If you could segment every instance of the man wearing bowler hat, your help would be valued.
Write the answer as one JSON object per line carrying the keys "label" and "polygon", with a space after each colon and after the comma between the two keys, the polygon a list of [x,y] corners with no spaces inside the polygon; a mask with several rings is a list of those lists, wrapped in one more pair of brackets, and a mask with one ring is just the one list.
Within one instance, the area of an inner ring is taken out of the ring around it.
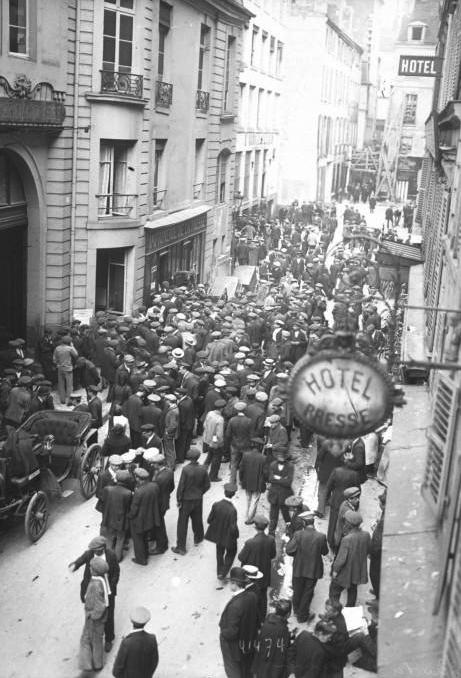
{"label": "man wearing bowler hat", "polygon": [[116,657],[113,667],[112,675],[116,678],[152,678],[158,665],[159,660],[158,647],[156,636],[145,631],[144,628],[151,618],[150,612],[144,607],[136,607],[130,613],[130,618],[133,628],[132,632],[123,638]]}
{"label": "man wearing bowler hat", "polygon": [[218,579],[224,579],[232,566],[237,550],[237,541],[239,534],[237,523],[237,511],[232,500],[238,488],[231,483],[224,484],[224,499],[214,503],[208,517],[208,528],[205,535],[205,539],[216,544],[216,550],[217,572]]}
{"label": "man wearing bowler hat", "polygon": [[155,549],[149,551],[150,555],[159,555],[165,552],[168,548],[168,538],[165,523],[165,516],[166,512],[170,507],[170,496],[175,487],[174,476],[174,472],[167,467],[164,455],[157,450],[157,454],[153,457],[152,462],[154,466],[154,471],[153,482],[159,487],[159,501],[160,523],[155,533],[156,543]]}

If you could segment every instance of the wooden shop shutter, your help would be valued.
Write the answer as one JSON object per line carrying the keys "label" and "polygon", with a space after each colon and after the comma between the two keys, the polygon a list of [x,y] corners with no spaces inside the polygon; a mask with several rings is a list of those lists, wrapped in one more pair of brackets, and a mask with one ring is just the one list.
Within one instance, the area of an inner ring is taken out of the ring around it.
{"label": "wooden shop shutter", "polygon": [[[443,237],[446,230],[446,225],[449,213],[450,193],[439,184],[435,202],[435,212],[433,222],[434,225],[432,242],[429,254],[429,269],[428,305],[434,307],[438,306],[439,300],[440,285],[442,272]],[[429,351],[432,351],[437,315],[436,311],[428,311],[426,315],[427,337]]]}
{"label": "wooden shop shutter", "polygon": [[424,200],[425,194],[428,187],[430,168],[431,170],[431,160],[430,156],[426,155],[423,159],[422,164],[420,185],[418,191],[417,201],[417,205],[415,213],[415,221],[421,224],[422,220]]}
{"label": "wooden shop shutter", "polygon": [[428,431],[428,449],[425,472],[423,482],[423,494],[439,519],[443,513],[445,505],[445,494],[448,474],[451,463],[452,446],[456,425],[458,405],[458,389],[452,381],[446,375],[440,375],[437,381],[434,400],[432,405],[433,417],[431,426]]}

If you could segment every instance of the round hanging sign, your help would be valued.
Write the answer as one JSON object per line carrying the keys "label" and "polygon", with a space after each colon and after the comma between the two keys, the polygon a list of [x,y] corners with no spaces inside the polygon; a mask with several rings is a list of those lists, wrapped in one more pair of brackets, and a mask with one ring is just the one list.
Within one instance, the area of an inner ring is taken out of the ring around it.
{"label": "round hanging sign", "polygon": [[390,416],[393,406],[393,385],[390,378],[382,367],[361,353],[329,350],[321,351],[314,356],[305,356],[293,368],[290,381],[293,406],[298,418],[314,432],[332,438],[351,438],[366,434],[376,429]]}

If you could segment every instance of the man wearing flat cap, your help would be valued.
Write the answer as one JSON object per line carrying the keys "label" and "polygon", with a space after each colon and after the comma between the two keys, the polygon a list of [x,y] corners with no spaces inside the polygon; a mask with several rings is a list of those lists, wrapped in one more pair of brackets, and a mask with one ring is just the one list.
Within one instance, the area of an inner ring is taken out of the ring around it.
{"label": "man wearing flat cap", "polygon": [[313,617],[310,612],[310,608],[317,580],[323,577],[324,572],[322,556],[328,555],[328,546],[325,534],[316,530],[314,524],[314,514],[308,511],[297,516],[304,521],[304,529],[297,530],[286,546],[286,553],[294,558],[292,576],[293,598],[293,609],[300,623],[310,621]]}
{"label": "man wearing flat cap", "polygon": [[155,532],[155,536],[156,544],[155,549],[149,551],[149,555],[162,555],[168,548],[168,537],[165,524],[165,515],[170,506],[170,496],[175,488],[174,473],[171,469],[167,467],[165,458],[163,454],[158,453],[153,459],[154,469],[153,482],[159,487],[159,502],[160,522]]}
{"label": "man wearing flat cap", "polygon": [[197,545],[202,542],[204,538],[203,517],[203,495],[210,489],[210,480],[205,466],[199,465],[198,461],[201,453],[199,448],[195,447],[191,447],[188,454],[190,461],[182,470],[181,475],[176,494],[179,511],[177,525],[177,545],[170,550],[179,555],[186,555],[186,543],[189,518],[191,519],[193,533],[194,535],[194,544]]}
{"label": "man wearing flat cap", "polygon": [[107,572],[108,596],[108,600],[107,615],[104,626],[105,644],[105,651],[110,651],[115,636],[114,629],[114,618],[115,600],[120,573],[120,567],[115,553],[107,547],[106,537],[98,536],[91,540],[86,551],[79,557],[69,565],[70,571],[74,572],[84,565],[84,572],[80,587],[80,596],[82,603],[85,602],[85,597],[92,575],[90,566],[92,561],[96,558],[101,559],[107,563],[108,568]]}
{"label": "man wearing flat cap", "polygon": [[245,415],[246,403],[242,401],[238,401],[234,406],[236,413],[229,421],[225,433],[225,442],[227,449],[230,449],[230,481],[236,485],[238,467],[239,468],[243,452],[249,449],[251,442],[251,437],[252,421]]}
{"label": "man wearing flat cap", "polygon": [[253,522],[256,529],[256,535],[246,541],[238,556],[242,565],[251,565],[255,566],[264,574],[260,584],[262,595],[262,601],[264,605],[261,610],[261,619],[265,618],[267,607],[267,590],[271,582],[271,573],[272,561],[276,555],[276,545],[274,537],[265,533],[269,521],[263,514],[257,514],[254,518]]}
{"label": "man wearing flat cap", "polygon": [[195,424],[195,407],[192,399],[185,388],[180,387],[178,390],[178,400],[177,404],[178,410],[178,414],[179,434],[176,440],[176,463],[180,464],[184,463],[192,441]]}
{"label": "man wearing flat cap", "polygon": [[129,514],[131,535],[133,540],[134,554],[133,562],[139,565],[147,566],[148,556],[148,542],[149,536],[160,524],[159,499],[159,490],[158,486],[150,481],[148,471],[142,468],[137,468],[134,472],[136,483],[136,487],[133,496]]}
{"label": "man wearing flat cap", "polygon": [[224,484],[224,498],[213,504],[207,520],[208,524],[208,528],[205,534],[205,539],[216,544],[216,550],[217,572],[218,579],[224,579],[232,566],[237,550],[237,541],[239,534],[237,523],[237,511],[232,500],[238,488],[231,483]]}
{"label": "man wearing flat cap", "polygon": [[230,586],[232,593],[232,597],[226,605],[222,613],[219,624],[220,630],[220,643],[225,673],[228,678],[245,678],[250,675],[251,665],[254,654],[254,648],[259,626],[257,599],[255,592],[248,589],[249,580],[243,568],[233,567],[230,571]]}
{"label": "man wearing flat cap", "polygon": [[110,549],[114,551],[117,557],[118,562],[121,562],[123,555],[123,547],[126,533],[129,527],[129,519],[128,517],[132,499],[131,484],[131,475],[129,471],[125,470],[118,470],[116,473],[116,483],[107,485],[102,489],[102,503],[103,507],[102,511],[101,532],[106,538]]}
{"label": "man wearing flat cap", "polygon": [[158,665],[159,659],[157,640],[155,634],[147,633],[144,629],[146,625],[151,619],[151,613],[144,607],[137,607],[130,611],[130,618],[133,628],[132,632],[123,638],[116,657],[113,667],[112,675],[116,678],[152,678]]}
{"label": "man wearing flat cap", "polygon": [[334,541],[335,553],[338,550],[342,537],[346,530],[345,529],[346,525],[344,517],[347,510],[358,511],[360,506],[361,489],[359,487],[349,487],[345,489],[343,495],[345,500],[340,504],[334,535]]}
{"label": "man wearing flat cap", "polygon": [[261,452],[261,444],[265,444],[263,440],[258,438],[252,438],[250,445],[250,449],[243,454],[240,466],[239,474],[241,486],[245,491],[247,499],[247,508],[245,524],[252,524],[258,505],[261,494],[266,490],[267,472],[266,459]]}
{"label": "man wearing flat cap", "polygon": [[370,551],[371,541],[370,534],[366,531],[362,530],[360,526],[363,520],[359,511],[347,510],[344,515],[346,534],[342,537],[338,552],[332,566],[332,579],[330,585],[329,597],[339,601],[342,590],[347,589],[347,601],[346,606],[352,607],[356,605],[358,585],[367,583],[368,579],[367,558]]}

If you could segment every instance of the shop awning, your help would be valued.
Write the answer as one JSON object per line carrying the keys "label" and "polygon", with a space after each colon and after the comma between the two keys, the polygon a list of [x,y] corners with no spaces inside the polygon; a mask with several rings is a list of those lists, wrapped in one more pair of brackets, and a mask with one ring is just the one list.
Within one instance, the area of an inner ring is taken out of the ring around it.
{"label": "shop awning", "polygon": [[202,205],[177,211],[156,219],[147,221],[144,227],[149,230],[154,230],[173,225],[189,220],[202,215],[213,209],[210,205]]}
{"label": "shop awning", "polygon": [[406,244],[384,239],[383,242],[383,247],[379,253],[382,254],[391,254],[398,257],[420,263],[422,262],[422,257],[421,248],[415,245]]}
{"label": "shop awning", "polygon": [[256,267],[248,265],[240,265],[234,269],[234,274],[238,279],[242,285],[247,286],[251,285],[254,281],[256,273]]}

